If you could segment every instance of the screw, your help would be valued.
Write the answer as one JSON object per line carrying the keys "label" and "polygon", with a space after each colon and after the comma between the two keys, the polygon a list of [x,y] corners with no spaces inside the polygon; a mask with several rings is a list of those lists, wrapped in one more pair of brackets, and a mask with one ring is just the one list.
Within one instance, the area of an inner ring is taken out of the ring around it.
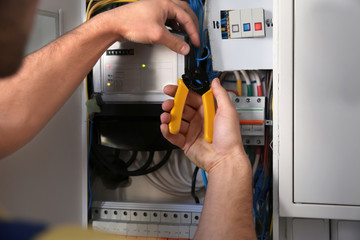
{"label": "screw", "polygon": [[261,141],[259,140],[256,141],[257,144],[261,144]]}
{"label": "screw", "polygon": [[153,213],[153,216],[156,217],[159,215],[157,213]]}
{"label": "screw", "polygon": [[239,103],[240,101],[239,97],[238,99],[237,97],[235,100],[236,103]]}
{"label": "screw", "polygon": [[250,140],[248,139],[247,138],[245,142],[247,143],[245,144],[250,144]]}
{"label": "screw", "polygon": [[259,99],[258,97],[257,102],[260,103],[261,101],[260,97]]}
{"label": "screw", "polygon": [[117,215],[119,213],[116,211],[114,211],[114,215]]}
{"label": "screw", "polygon": [[143,214],[144,217],[147,217],[147,213],[145,211]]}
{"label": "screw", "polygon": [[246,101],[248,103],[251,101],[250,98],[247,98]]}

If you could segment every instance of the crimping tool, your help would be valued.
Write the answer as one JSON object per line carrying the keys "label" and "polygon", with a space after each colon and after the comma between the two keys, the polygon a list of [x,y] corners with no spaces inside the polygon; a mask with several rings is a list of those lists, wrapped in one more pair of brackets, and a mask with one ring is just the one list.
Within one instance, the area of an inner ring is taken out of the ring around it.
{"label": "crimping tool", "polygon": [[213,125],[215,114],[215,108],[214,99],[212,91],[210,87],[210,82],[207,75],[205,71],[196,64],[194,53],[194,48],[195,47],[191,46],[190,51],[186,58],[185,74],[182,75],[182,79],[177,79],[178,87],[174,99],[174,105],[170,113],[171,119],[169,125],[169,132],[176,135],[179,131],[181,123],[183,111],[185,103],[189,90],[191,90],[197,93],[202,96],[202,99],[204,111],[204,137],[207,142],[212,143],[213,137]]}

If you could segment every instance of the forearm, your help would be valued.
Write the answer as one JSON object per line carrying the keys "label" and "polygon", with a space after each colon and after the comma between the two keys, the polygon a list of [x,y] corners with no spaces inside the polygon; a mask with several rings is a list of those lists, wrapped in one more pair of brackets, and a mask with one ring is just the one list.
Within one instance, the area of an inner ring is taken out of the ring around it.
{"label": "forearm", "polygon": [[251,166],[246,156],[238,156],[231,159],[225,159],[220,163],[209,171],[209,181],[202,214],[199,226],[195,236],[195,240],[224,239],[230,240],[245,239],[256,239],[253,221],[252,202],[252,181]]}
{"label": "forearm", "polygon": [[105,26],[105,19],[100,16],[61,37],[40,50],[26,57],[20,70],[16,75],[0,81],[0,132],[2,136],[0,139],[0,158],[5,156],[22,146],[34,136],[50,119],[72,94],[101,55],[115,40],[115,34],[112,34]]}

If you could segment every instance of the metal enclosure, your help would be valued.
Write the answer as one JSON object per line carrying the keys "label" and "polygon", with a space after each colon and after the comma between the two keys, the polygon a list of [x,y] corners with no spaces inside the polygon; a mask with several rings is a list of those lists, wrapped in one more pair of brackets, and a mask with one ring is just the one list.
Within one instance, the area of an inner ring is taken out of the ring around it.
{"label": "metal enclosure", "polygon": [[162,45],[148,45],[129,42],[115,42],[101,57],[93,69],[93,80],[94,92],[102,94],[102,100],[108,103],[131,102],[162,102],[168,98],[162,91],[164,87],[169,84],[177,85],[177,80],[183,74],[184,64],[184,56],[174,52]]}
{"label": "metal enclosure", "polygon": [[357,179],[360,163],[357,158],[358,138],[360,131],[356,126],[360,115],[360,98],[358,92],[360,84],[356,81],[360,65],[358,58],[360,51],[358,44],[360,37],[358,29],[357,16],[360,9],[360,3],[352,0],[339,1],[311,0],[291,1],[279,0],[279,19],[278,66],[277,70],[279,85],[277,98],[274,102],[278,101],[277,108],[279,118],[277,122],[279,146],[278,150],[279,172],[279,201],[280,215],[285,216],[339,219],[360,219],[360,195],[357,189]]}

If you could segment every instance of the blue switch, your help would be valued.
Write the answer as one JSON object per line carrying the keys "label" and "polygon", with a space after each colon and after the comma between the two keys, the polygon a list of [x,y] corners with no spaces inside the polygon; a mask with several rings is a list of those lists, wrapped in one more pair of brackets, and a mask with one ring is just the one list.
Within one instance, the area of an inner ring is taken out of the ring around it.
{"label": "blue switch", "polygon": [[245,23],[244,25],[243,23],[243,28],[244,32],[246,32],[251,31],[250,24],[251,23]]}

